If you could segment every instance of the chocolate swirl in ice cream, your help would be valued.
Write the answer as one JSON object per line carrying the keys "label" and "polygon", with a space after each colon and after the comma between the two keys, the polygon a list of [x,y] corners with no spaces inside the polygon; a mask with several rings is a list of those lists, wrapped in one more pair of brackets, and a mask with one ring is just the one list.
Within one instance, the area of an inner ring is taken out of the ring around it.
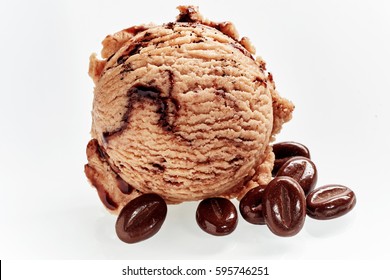
{"label": "chocolate swirl in ice cream", "polygon": [[216,23],[203,18],[195,6],[180,6],[177,21],[161,25],[147,25],[128,28],[107,37],[103,40],[102,61],[95,55],[91,55],[89,73],[95,84],[91,134],[96,148],[87,153],[88,163],[85,168],[87,177],[98,190],[100,197],[111,212],[118,213],[126,203],[143,193],[157,193],[169,203],[176,203],[218,196],[240,198],[247,190],[270,182],[274,157],[270,143],[286,121],[290,119],[294,106],[278,94],[271,74],[266,71],[265,63],[260,57],[254,58],[255,51],[248,38],[240,38],[233,24],[229,22]]}

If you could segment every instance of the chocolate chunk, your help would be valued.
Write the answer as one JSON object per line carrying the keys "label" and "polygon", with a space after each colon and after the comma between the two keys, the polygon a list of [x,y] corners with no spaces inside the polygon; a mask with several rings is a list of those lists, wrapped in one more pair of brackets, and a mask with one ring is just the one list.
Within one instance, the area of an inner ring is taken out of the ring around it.
{"label": "chocolate chunk", "polygon": [[104,148],[100,146],[97,140],[98,139],[92,139],[88,142],[86,150],[87,157],[88,159],[92,157],[96,154],[97,154],[100,160],[100,161],[105,162],[109,157],[106,152]]}
{"label": "chocolate chunk", "polygon": [[121,171],[110,158],[110,157],[104,148],[105,147],[100,146],[97,140],[98,139],[91,139],[88,144],[87,147],[87,157],[89,161],[94,155],[97,155],[100,161],[102,162],[106,162],[114,173],[121,173]]}
{"label": "chocolate chunk", "polygon": [[282,176],[286,176],[290,177],[294,179],[299,183],[303,190],[306,195],[312,190],[313,190],[316,184],[318,176],[316,167],[314,163],[310,159],[303,157],[292,157],[280,168],[275,177]]}
{"label": "chocolate chunk", "polygon": [[175,25],[177,24],[173,22],[169,22],[165,24],[164,25],[165,28],[173,30]]}
{"label": "chocolate chunk", "polygon": [[124,31],[131,34],[135,35],[148,29],[149,28],[143,25],[139,25],[137,26],[133,26],[129,28],[122,30]]}
{"label": "chocolate chunk", "polygon": [[96,143],[97,147],[96,145],[97,152],[99,156],[100,160],[104,161],[108,161],[107,160],[109,157],[104,148],[99,145],[97,140],[95,139],[90,140],[92,141],[96,141]]}
{"label": "chocolate chunk", "polygon": [[157,233],[160,229],[165,220],[167,212],[167,205],[162,197],[156,194],[144,194],[130,201],[121,211],[117,219],[116,226],[116,233],[120,240],[127,243],[134,243],[142,241],[151,237]]}
{"label": "chocolate chunk", "polygon": [[227,235],[233,232],[236,227],[238,222],[237,215],[237,211],[235,207],[231,201],[225,198],[219,197],[213,198],[208,198],[201,201],[197,208],[196,215],[196,220],[200,228],[206,232],[212,235],[220,236]]}
{"label": "chocolate chunk", "polygon": [[238,50],[246,56],[252,59],[253,60],[254,60],[253,56],[250,53],[250,52],[245,49],[241,44],[237,43],[230,43],[231,46]]}
{"label": "chocolate chunk", "polygon": [[355,207],[356,201],[356,197],[353,191],[346,186],[338,185],[325,185],[310,192],[306,199],[307,205],[307,215],[315,219],[324,220],[336,218],[341,216],[347,213]]}
{"label": "chocolate chunk", "polygon": [[176,21],[179,22],[187,22],[192,23],[197,21],[197,20],[193,18],[196,13],[196,11],[193,7],[189,6],[190,7],[185,7],[184,9],[180,9],[180,13],[178,16]]}
{"label": "chocolate chunk", "polygon": [[141,49],[146,45],[141,43],[137,43],[133,45],[132,44],[131,50],[129,47],[128,51],[128,55],[131,56],[137,54],[139,54]]}
{"label": "chocolate chunk", "polygon": [[118,208],[118,204],[114,201],[106,191],[100,180],[99,180],[97,171],[93,168],[87,164],[84,167],[84,171],[91,184],[95,187],[98,193],[100,199],[105,206],[106,207],[111,210],[114,210]]}
{"label": "chocolate chunk", "polygon": [[117,64],[122,64],[127,60],[129,56],[127,55],[123,55],[125,56],[120,56],[117,60]]}
{"label": "chocolate chunk", "polygon": [[232,165],[236,164],[244,160],[244,158],[242,156],[238,155],[236,156],[232,159],[227,162],[231,165]]}
{"label": "chocolate chunk", "polygon": [[164,172],[165,170],[165,166],[162,165],[157,163],[153,163],[152,166],[160,172]]}
{"label": "chocolate chunk", "polygon": [[286,237],[296,235],[302,228],[305,220],[306,210],[306,202],[304,193],[301,187],[294,179],[284,176],[274,178],[265,189],[263,197],[263,213],[265,221],[270,230],[276,235]]}
{"label": "chocolate chunk", "polygon": [[111,54],[107,59],[107,63],[108,62],[112,59],[111,58],[116,54],[115,53]]}

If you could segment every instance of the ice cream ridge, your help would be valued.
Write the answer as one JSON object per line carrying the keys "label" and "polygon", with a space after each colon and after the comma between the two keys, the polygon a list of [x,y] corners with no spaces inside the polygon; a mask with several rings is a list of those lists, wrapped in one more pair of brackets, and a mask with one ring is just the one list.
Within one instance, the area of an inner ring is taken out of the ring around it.
{"label": "ice cream ridge", "polygon": [[90,56],[89,74],[95,83],[92,116],[91,139],[87,146],[87,156],[88,162],[85,166],[85,173],[91,184],[95,187],[102,202],[111,213],[117,214],[131,201],[143,194],[156,194],[169,204],[173,204],[216,197],[241,199],[250,189],[270,183],[275,158],[271,145],[275,135],[281,130],[283,124],[291,119],[294,106],[291,102],[281,97],[276,90],[272,75],[267,71],[265,62],[259,57],[255,57],[255,50],[247,37],[240,38],[232,22],[214,22],[204,18],[195,6],[178,6],[180,12],[175,21],[160,25],[149,24],[130,27],[104,38],[100,60],[95,53]]}

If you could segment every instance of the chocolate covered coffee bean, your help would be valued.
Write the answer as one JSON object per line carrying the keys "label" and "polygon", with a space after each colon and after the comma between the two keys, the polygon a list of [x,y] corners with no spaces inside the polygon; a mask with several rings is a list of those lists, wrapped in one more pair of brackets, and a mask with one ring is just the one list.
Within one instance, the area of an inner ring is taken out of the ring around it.
{"label": "chocolate covered coffee bean", "polygon": [[323,220],[331,219],[339,217],[347,213],[352,210],[356,203],[356,197],[353,191],[346,186],[338,185],[325,185],[310,192],[306,199],[307,205],[307,215],[314,219]]}
{"label": "chocolate covered coffee bean", "polygon": [[220,236],[227,235],[234,231],[237,225],[238,220],[237,217],[237,211],[233,203],[229,200],[225,198],[219,197],[209,198],[205,199],[199,203],[196,213],[196,220],[200,228],[206,232],[213,235]]}
{"label": "chocolate covered coffee bean", "polygon": [[263,197],[264,191],[266,186],[259,186],[248,191],[245,195],[241,200],[239,205],[239,209],[242,216],[247,222],[254,224],[259,224],[264,225],[265,223],[262,207]]}
{"label": "chocolate covered coffee bean", "polygon": [[265,188],[263,199],[263,213],[265,221],[270,230],[276,235],[286,237],[296,235],[302,228],[304,224],[306,212],[306,204],[304,192],[298,182],[291,178],[286,176],[275,177]]}
{"label": "chocolate covered coffee bean", "polygon": [[276,174],[276,176],[287,176],[292,178],[298,182],[302,188],[306,196],[311,190],[313,190],[317,182],[318,175],[317,174],[317,170],[315,164],[309,159],[304,157],[298,156],[300,157],[293,157],[286,161]]}
{"label": "chocolate covered coffee bean", "polygon": [[116,232],[118,236],[123,242],[130,243],[135,243],[150,238],[159,231],[166,217],[167,211],[167,205],[163,198],[156,194],[144,194],[130,201],[121,211],[117,219],[116,226]]}
{"label": "chocolate covered coffee bean", "polygon": [[273,148],[273,152],[275,156],[274,166],[272,171],[272,175],[275,176],[278,171],[283,164],[292,157],[299,156],[305,157],[310,159],[310,153],[308,148],[302,144],[296,142],[289,141],[285,142],[276,143],[272,146]]}

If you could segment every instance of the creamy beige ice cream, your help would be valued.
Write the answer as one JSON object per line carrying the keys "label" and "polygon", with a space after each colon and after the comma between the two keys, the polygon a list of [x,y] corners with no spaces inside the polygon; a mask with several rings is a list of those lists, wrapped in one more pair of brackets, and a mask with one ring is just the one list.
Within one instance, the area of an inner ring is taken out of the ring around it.
{"label": "creamy beige ice cream", "polygon": [[88,163],[85,167],[85,172],[92,185],[96,187],[102,201],[111,212],[118,213],[129,201],[142,193],[157,193],[169,203],[176,203],[218,196],[240,198],[248,189],[270,182],[274,158],[270,144],[274,135],[280,131],[282,124],[290,119],[294,106],[277,94],[271,74],[266,71],[265,63],[260,57],[254,58],[255,51],[247,37],[240,38],[233,24],[229,22],[216,23],[203,18],[195,6],[180,6],[177,21],[161,25],[144,25],[132,27],[106,37],[103,42],[102,61],[94,53],[91,57],[89,73],[95,84],[92,118],[91,140],[87,148]]}

